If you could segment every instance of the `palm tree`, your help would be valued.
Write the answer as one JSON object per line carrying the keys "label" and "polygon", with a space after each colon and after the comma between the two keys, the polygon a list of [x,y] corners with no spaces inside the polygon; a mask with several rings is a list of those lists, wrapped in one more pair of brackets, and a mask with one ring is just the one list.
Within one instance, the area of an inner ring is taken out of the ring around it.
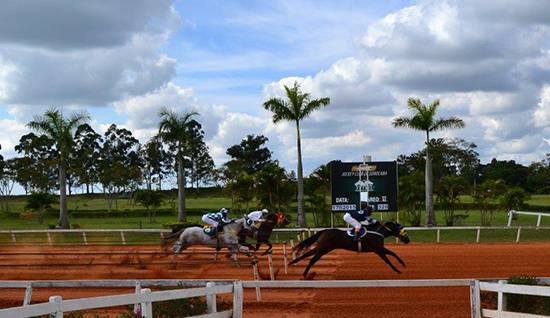
{"label": "palm tree", "polygon": [[298,194],[297,198],[298,204],[298,224],[302,227],[306,227],[306,220],[304,212],[304,196],[303,173],[301,148],[300,125],[300,121],[308,117],[314,111],[330,103],[330,98],[326,97],[312,100],[310,98],[310,94],[302,92],[297,82],[291,88],[284,86],[286,93],[287,100],[275,97],[271,98],[263,104],[264,108],[273,112],[273,123],[277,123],[284,120],[287,121],[295,122],[296,126],[297,147],[298,161],[297,171],[298,183]]}
{"label": "palm tree", "polygon": [[73,133],[79,125],[89,120],[89,116],[84,113],[75,113],[65,118],[62,111],[52,107],[41,116],[35,116],[33,120],[26,125],[32,129],[43,134],[55,142],[58,154],[58,169],[59,171],[58,178],[60,190],[60,207],[59,226],[64,229],[69,229],[67,209],[66,179],[66,169],[67,161],[73,147]]}
{"label": "palm tree", "polygon": [[195,112],[184,112],[180,114],[166,108],[163,108],[159,114],[161,119],[159,129],[159,136],[161,140],[172,145],[176,152],[178,191],[178,222],[186,222],[185,201],[185,182],[184,159],[184,155],[191,138],[191,131],[199,124],[192,118],[199,114]]}
{"label": "palm tree", "polygon": [[462,128],[466,125],[463,120],[457,117],[441,118],[436,118],[435,115],[440,104],[439,100],[435,100],[429,106],[423,105],[420,99],[408,98],[408,107],[412,112],[411,117],[398,117],[393,120],[393,127],[403,127],[426,132],[426,152],[425,175],[425,204],[427,215],[427,226],[436,226],[436,221],[433,206],[433,185],[432,164],[430,154],[430,132],[452,128]]}

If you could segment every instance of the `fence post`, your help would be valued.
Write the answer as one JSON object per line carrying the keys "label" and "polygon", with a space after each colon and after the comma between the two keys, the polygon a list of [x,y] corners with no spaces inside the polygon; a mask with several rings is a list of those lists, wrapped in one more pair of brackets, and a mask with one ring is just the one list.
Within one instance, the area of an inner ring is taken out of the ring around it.
{"label": "fence post", "polygon": [[288,258],[286,244],[288,243],[285,241],[283,245],[283,254],[284,268],[285,274],[288,274]]}
{"label": "fence post", "polygon": [[478,227],[477,230],[476,239],[476,243],[479,243],[480,241],[480,237],[481,227]]}
{"label": "fence post", "polygon": [[14,232],[11,232],[11,236],[13,244],[14,245],[16,245],[17,244],[16,237]]}
{"label": "fence post", "polygon": [[471,317],[474,318],[482,318],[481,313],[480,294],[480,290],[479,281],[477,280],[472,280],[470,283],[470,289],[471,311]]}
{"label": "fence post", "polygon": [[510,210],[508,213],[508,221],[507,226],[510,227],[512,222],[513,215],[515,211],[514,210]]}
{"label": "fence post", "polygon": [[234,281],[233,286],[234,286],[233,291],[233,313],[232,317],[237,318],[242,318],[243,310],[243,290],[242,281]]}
{"label": "fence post", "polygon": [[294,248],[295,247],[294,242],[293,240],[290,240],[290,245],[292,249],[292,259],[295,259],[296,257],[296,252]]}
{"label": "fence post", "polygon": [[[144,317],[149,318],[153,318],[152,304],[151,302],[146,300],[147,301],[142,302],[141,305],[141,316]],[[151,290],[147,288],[143,289],[141,289],[141,294],[144,296],[148,296],[151,292]]]}
{"label": "fence post", "polygon": [[542,214],[539,214],[537,220],[537,226],[536,224],[537,230],[540,226],[542,218]]}
{"label": "fence post", "polygon": [[[142,308],[141,309],[141,304],[137,303],[139,304],[134,304],[134,307],[133,312],[137,315],[141,316]],[[139,281],[136,281],[135,284],[135,292],[137,295],[141,294],[141,285]]]}
{"label": "fence post", "polygon": [[516,240],[516,243],[519,243],[520,239],[521,231],[521,226],[519,227],[518,228]]}
{"label": "fence post", "polygon": [[216,283],[212,282],[207,282],[206,285],[207,290],[206,294],[207,306],[207,313],[209,314],[218,312],[217,311],[216,295],[215,293],[211,293],[210,289],[214,287]]}
{"label": "fence post", "polygon": [[270,276],[270,280],[275,280],[274,270],[273,266],[272,253],[269,253],[268,256],[268,264]]}
{"label": "fence post", "polygon": [[85,245],[88,245],[87,237],[86,236],[85,231],[82,231],[82,235],[83,241]]}
{"label": "fence post", "polygon": [[[256,262],[253,263],[254,279],[255,281],[259,281],[259,277],[258,266]],[[256,299],[257,301],[261,301],[261,294],[260,287],[256,286],[255,288],[256,294]]]}
{"label": "fence post", "polygon": [[440,243],[440,229],[437,229],[436,240],[437,243]]}
{"label": "fence post", "polygon": [[[506,307],[507,307],[506,303],[506,299],[504,293],[501,291],[498,292],[497,306],[497,310],[500,311],[506,311]],[[506,280],[499,280],[498,283],[502,285],[506,283]]]}
{"label": "fence post", "polygon": [[61,311],[62,297],[60,296],[52,296],[50,297],[49,298],[49,302],[53,304],[56,304],[56,312],[54,313],[52,313],[51,317],[56,318],[63,318],[63,312]]}
{"label": "fence post", "polygon": [[121,240],[123,245],[126,245],[126,239],[124,233],[124,231],[120,231]]}
{"label": "fence post", "polygon": [[52,244],[52,240],[51,233],[50,231],[47,231],[47,235],[48,243],[51,247]]}
{"label": "fence post", "polygon": [[24,297],[23,306],[29,305],[31,303],[32,295],[32,283],[30,282],[28,282],[26,288]]}

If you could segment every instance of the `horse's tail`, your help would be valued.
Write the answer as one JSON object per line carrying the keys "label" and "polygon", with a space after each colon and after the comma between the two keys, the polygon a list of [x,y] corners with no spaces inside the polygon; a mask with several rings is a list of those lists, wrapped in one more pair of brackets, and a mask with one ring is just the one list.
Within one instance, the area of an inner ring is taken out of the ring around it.
{"label": "horse's tail", "polygon": [[304,240],[294,247],[294,252],[295,250],[297,254],[300,254],[302,250],[308,247],[309,247],[315,243],[316,243],[319,238],[326,230],[323,230],[316,233],[310,237]]}
{"label": "horse's tail", "polygon": [[180,236],[183,231],[190,227],[201,227],[201,225],[197,224],[189,224],[191,225],[184,226],[179,230],[177,231],[163,236],[161,240],[161,246],[163,246],[173,242],[174,241]]}

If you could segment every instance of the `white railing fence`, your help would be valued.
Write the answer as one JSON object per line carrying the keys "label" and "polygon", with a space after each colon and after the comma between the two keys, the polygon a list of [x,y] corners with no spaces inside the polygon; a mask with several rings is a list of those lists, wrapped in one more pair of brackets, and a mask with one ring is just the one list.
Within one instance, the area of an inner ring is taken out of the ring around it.
{"label": "white railing fence", "polygon": [[536,228],[540,228],[541,223],[542,221],[542,217],[550,217],[550,213],[534,212],[524,211],[520,211],[510,210],[508,213],[508,221],[507,226],[511,228],[512,221],[515,215],[526,215],[537,216],[537,219]]}
{"label": "white railing fence", "polygon": [[[206,283],[206,287],[179,289],[152,292],[150,288],[142,288],[138,285],[134,294],[128,294],[65,300],[60,296],[51,296],[48,303],[30,304],[25,304],[24,306],[4,309],[0,309],[0,318],[20,318],[47,315],[57,318],[62,318],[65,312],[77,311],[119,306],[134,304],[134,311],[144,317],[153,318],[153,302],[205,296],[207,301],[207,314],[193,317],[210,318],[227,318],[232,317],[241,318],[243,305],[243,289],[241,281],[235,281],[230,284],[225,283],[218,285],[213,282]],[[233,293],[233,308],[229,310],[218,312],[216,302],[216,294]]]}
{"label": "white railing fence", "polygon": [[[30,306],[28,301],[25,306],[0,310],[0,318],[29,317],[37,315],[52,314],[56,317],[62,317],[63,312],[70,311],[92,309],[132,304],[138,304],[142,317],[153,317],[151,302],[192,297],[207,296],[208,315],[197,316],[206,318],[223,317],[242,317],[243,309],[243,288],[255,288],[257,301],[261,300],[261,288],[288,288],[293,289],[316,288],[359,288],[428,287],[448,287],[459,286],[470,287],[471,318],[489,317],[512,318],[540,318],[544,316],[506,311],[505,294],[517,294],[550,297],[550,286],[532,286],[507,284],[506,281],[487,281],[472,279],[422,279],[420,280],[362,280],[306,281],[299,280],[291,281],[230,281],[154,280],[67,281],[0,281],[0,288],[24,288],[29,286],[52,287],[96,287],[100,286],[111,287],[129,287],[136,286],[136,293],[123,295],[64,300],[57,296],[50,297],[50,302]],[[216,294],[233,293],[233,309],[217,313],[216,302]],[[498,292],[497,310],[485,309],[481,308],[481,291]],[[145,286],[181,286],[186,285],[206,285],[206,287],[153,292],[149,289],[141,289]],[[538,281],[549,284],[550,278],[542,278]]]}
{"label": "white railing fence", "polygon": [[[158,244],[164,235],[171,232],[169,230],[159,229],[76,229],[72,230],[0,230],[0,236],[5,238],[0,241],[0,245],[24,245],[28,244],[35,245],[85,245],[102,244],[106,245],[117,244],[127,245],[130,244]],[[537,226],[458,226],[447,227],[445,226],[439,227],[406,227],[408,233],[420,231],[435,231],[436,233],[434,242],[438,243],[442,242],[441,233],[445,231],[475,231],[475,243],[481,242],[481,233],[484,231],[499,230],[514,231],[515,242],[520,242],[522,230],[550,230],[550,226],[542,227],[538,221]],[[271,239],[275,242],[288,241],[290,237],[295,237],[299,241],[304,239],[319,231],[323,230],[328,228],[286,228],[282,229],[275,229]],[[150,234],[155,234],[155,242],[143,241],[137,239],[131,240],[131,234],[137,234],[141,235]],[[104,234],[109,240],[101,239],[103,240],[95,241],[91,238],[92,234],[95,238]],[[68,235],[61,243],[56,240],[57,235]],[[33,240],[24,239],[23,236],[32,236]],[[540,218],[548,215],[536,213]],[[287,234],[282,241],[280,236]],[[514,214],[519,214],[520,212],[514,210]],[[535,213],[533,212],[521,212],[524,213]],[[337,228],[343,230],[347,228]],[[7,236],[10,240],[6,240]]]}

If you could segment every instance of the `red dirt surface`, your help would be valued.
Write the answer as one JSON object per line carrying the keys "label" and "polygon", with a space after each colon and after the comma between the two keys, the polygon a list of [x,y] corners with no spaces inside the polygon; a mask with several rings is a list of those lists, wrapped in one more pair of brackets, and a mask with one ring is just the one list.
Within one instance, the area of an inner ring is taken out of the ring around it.
{"label": "red dirt surface", "polygon": [[[239,268],[221,256],[219,263],[212,263],[213,256],[204,249],[191,249],[176,257],[158,253],[160,248],[153,246],[71,246],[58,247],[22,246],[0,247],[0,280],[55,280],[110,279],[151,279],[155,278],[192,279],[233,279],[252,280],[252,268],[246,264],[246,257],[241,257],[243,265]],[[425,244],[389,245],[390,249],[397,253],[408,264],[401,274],[395,273],[374,254],[360,254],[343,251],[335,251],[321,259],[313,268],[316,280],[371,279],[433,279],[456,278],[502,278],[522,274],[544,277],[550,276],[550,243],[530,243],[526,244]],[[245,317],[385,317],[469,317],[469,289],[465,287],[431,288],[378,288],[318,289],[262,289],[262,302],[255,302],[255,290],[245,290]],[[46,301],[53,294],[60,295],[65,299],[134,292],[129,289],[100,289],[33,289],[33,303]],[[289,280],[300,279],[307,260],[289,268],[289,274],[284,274],[281,246],[276,246],[273,254],[278,280]],[[0,293],[0,308],[21,305],[24,289],[2,289]],[[262,277],[268,278],[267,258],[260,258],[260,271]]]}

